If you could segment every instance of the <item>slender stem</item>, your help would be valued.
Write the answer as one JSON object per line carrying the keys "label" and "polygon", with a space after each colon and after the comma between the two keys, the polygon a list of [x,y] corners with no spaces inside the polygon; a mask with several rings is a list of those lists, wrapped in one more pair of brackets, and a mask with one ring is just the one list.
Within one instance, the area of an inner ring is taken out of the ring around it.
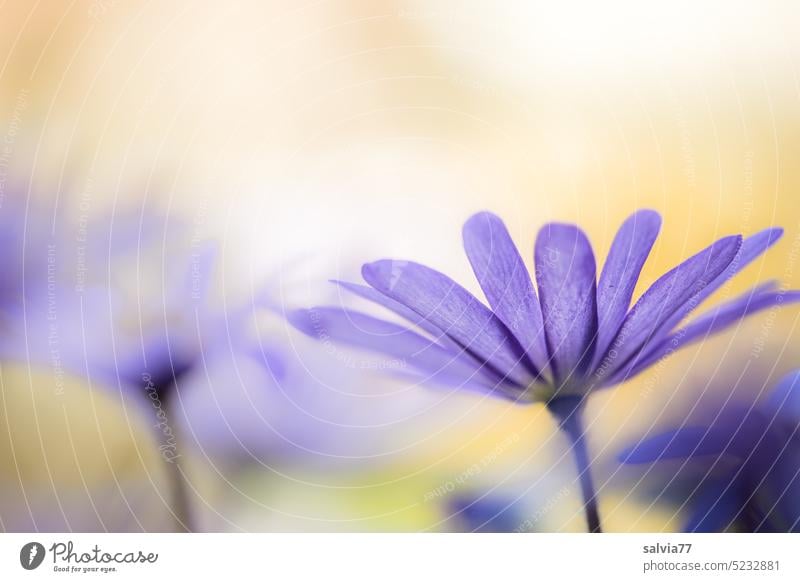
{"label": "slender stem", "polygon": [[168,462],[171,466],[169,470],[170,472],[172,509],[175,521],[177,533],[189,533],[195,531],[194,523],[186,480],[180,461],[176,458]]}
{"label": "slender stem", "polygon": [[583,404],[582,400],[570,401],[565,397],[556,400],[568,401],[563,403],[550,403],[550,409],[559,419],[561,428],[569,438],[579,477],[581,490],[589,533],[602,533],[597,501],[597,496],[591,474],[591,467],[586,440],[586,434],[583,426],[582,417]]}
{"label": "slender stem", "polygon": [[[572,449],[579,475],[581,490],[584,502],[584,506],[589,533],[602,533],[597,502],[597,498],[591,474],[589,458],[586,442],[585,435],[582,430],[578,431],[573,431],[565,426],[564,429],[572,441]],[[574,423],[580,427],[581,422]]]}
{"label": "slender stem", "polygon": [[170,507],[175,523],[176,532],[182,533],[196,531],[187,481],[177,443],[177,431],[174,426],[175,419],[171,417],[173,394],[177,389],[175,379],[164,385],[158,385],[148,373],[143,376],[148,397],[157,412],[157,418],[156,431],[159,444],[159,451],[167,466],[170,489]]}

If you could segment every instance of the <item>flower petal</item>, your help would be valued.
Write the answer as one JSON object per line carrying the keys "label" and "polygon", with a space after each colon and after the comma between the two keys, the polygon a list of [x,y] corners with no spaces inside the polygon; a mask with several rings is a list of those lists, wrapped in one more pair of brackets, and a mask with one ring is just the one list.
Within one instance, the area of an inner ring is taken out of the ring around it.
{"label": "flower petal", "polygon": [[387,308],[431,335],[441,346],[456,353],[460,353],[461,357],[471,360],[476,368],[482,368],[484,363],[473,354],[463,349],[464,348],[451,338],[440,328],[404,305],[379,292],[371,287],[343,281],[332,281],[358,296]]}
{"label": "flower petal", "polygon": [[731,272],[727,275],[731,276],[739,272],[751,263],[779,240],[783,234],[783,229],[778,227],[774,227],[765,229],[751,236],[744,240],[738,257],[731,263]]}
{"label": "flower petal", "polygon": [[770,433],[770,421],[762,412],[749,406],[744,406],[736,402],[724,402],[713,407],[713,418],[709,418],[709,424],[687,425],[642,440],[619,455],[620,460],[627,464],[638,464],[670,459],[688,459],[708,455],[725,455],[742,459],[752,464],[751,470],[760,462],[772,462],[761,451],[774,451],[777,443],[774,432]]}
{"label": "flower petal", "polygon": [[449,338],[443,330],[409,308],[368,286],[349,282],[335,280],[333,282],[358,296],[387,308],[425,331],[442,343],[446,343],[450,346],[457,346]]}
{"label": "flower petal", "polygon": [[519,343],[502,321],[465,289],[445,275],[418,263],[392,260],[380,260],[363,266],[362,275],[367,282],[380,292],[405,305],[435,325],[441,328],[464,349],[473,354],[503,377],[508,378],[524,386],[532,382],[536,376],[536,372]]}
{"label": "flower petal", "polygon": [[630,306],[631,299],[642,268],[658,235],[661,224],[661,217],[657,212],[650,210],[642,210],[629,217],[620,228],[613,242],[599,280],[597,293],[598,313],[598,337],[596,349],[596,361],[603,355],[619,330]]}
{"label": "flower petal", "polygon": [[642,440],[635,445],[624,450],[619,456],[620,461],[626,464],[636,464],[649,463],[673,459],[687,459],[699,456],[714,454],[719,454],[725,451],[729,440],[710,427],[690,426],[670,430]]}
{"label": "flower petal", "polygon": [[490,370],[476,366],[473,360],[461,354],[448,351],[432,341],[404,327],[357,312],[337,307],[317,307],[292,311],[287,316],[289,322],[305,334],[322,341],[331,340],[370,351],[389,355],[394,361],[385,363],[382,368],[389,369],[393,366],[402,372],[405,364],[429,374],[434,374],[439,382],[450,384],[478,384],[489,389],[499,380]]}
{"label": "flower petal", "polygon": [[735,324],[750,315],[762,310],[800,301],[800,291],[783,292],[774,290],[774,283],[761,285],[693,320],[680,330],[660,341],[652,347],[648,347],[646,354],[636,357],[630,364],[613,375],[609,385],[631,379],[661,359],[684,347],[718,333]]}
{"label": "flower petal", "polygon": [[591,357],[591,347],[597,328],[596,289],[596,267],[593,252],[586,235],[574,225],[550,224],[542,228],[537,237],[535,248],[536,275],[552,368],[557,382],[563,382],[575,373],[579,374]]}
{"label": "flower petal", "polygon": [[633,357],[662,330],[663,326],[679,311],[692,310],[707,287],[729,266],[741,247],[741,236],[731,236],[719,240],[687,260],[658,279],[642,296],[626,317],[624,322],[611,345],[602,358],[599,366],[595,372],[595,379],[602,382],[613,376],[615,371],[620,370],[629,365],[629,360]]}
{"label": "flower petal", "polygon": [[548,355],[546,346],[540,305],[528,271],[502,220],[490,212],[482,212],[471,217],[465,224],[463,230],[464,247],[476,277],[493,311],[512,332],[530,357],[538,371],[544,371],[547,365]]}
{"label": "flower petal", "polygon": [[653,340],[659,340],[671,332],[686,316],[727,282],[731,278],[751,263],[771,246],[777,242],[783,234],[783,230],[779,228],[770,228],[761,231],[743,240],[740,250],[725,270],[705,287],[689,302],[680,308],[661,326],[661,330],[653,336]]}

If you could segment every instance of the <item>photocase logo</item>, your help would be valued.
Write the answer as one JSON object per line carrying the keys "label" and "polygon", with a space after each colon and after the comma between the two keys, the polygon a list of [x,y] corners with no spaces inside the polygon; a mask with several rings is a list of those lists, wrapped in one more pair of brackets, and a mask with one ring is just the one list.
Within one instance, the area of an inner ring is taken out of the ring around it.
{"label": "photocase logo", "polygon": [[27,570],[33,570],[40,566],[44,559],[46,551],[43,545],[37,542],[29,542],[23,546],[20,552],[20,562],[23,568]]}

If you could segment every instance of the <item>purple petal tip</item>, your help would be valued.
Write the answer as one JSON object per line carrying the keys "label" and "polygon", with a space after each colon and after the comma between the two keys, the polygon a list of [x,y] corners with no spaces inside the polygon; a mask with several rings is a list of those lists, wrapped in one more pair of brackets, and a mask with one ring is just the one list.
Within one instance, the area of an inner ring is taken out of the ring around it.
{"label": "purple petal tip", "polygon": [[502,219],[497,215],[489,211],[481,211],[474,214],[467,219],[464,226],[466,227],[466,225],[481,220],[493,221],[502,222]]}
{"label": "purple petal tip", "polygon": [[654,228],[659,229],[662,223],[662,218],[659,212],[651,209],[641,209],[630,216],[629,218],[638,221],[644,221],[652,224]]}
{"label": "purple petal tip", "polygon": [[289,323],[301,332],[308,336],[316,338],[317,334],[315,333],[312,314],[313,309],[296,309],[288,312],[287,311],[286,318]]}
{"label": "purple petal tip", "polygon": [[371,263],[367,263],[362,266],[361,273],[365,281],[375,289],[380,291],[387,288],[391,289],[395,283],[401,276],[405,267],[410,264],[410,261],[390,259],[382,259]]}

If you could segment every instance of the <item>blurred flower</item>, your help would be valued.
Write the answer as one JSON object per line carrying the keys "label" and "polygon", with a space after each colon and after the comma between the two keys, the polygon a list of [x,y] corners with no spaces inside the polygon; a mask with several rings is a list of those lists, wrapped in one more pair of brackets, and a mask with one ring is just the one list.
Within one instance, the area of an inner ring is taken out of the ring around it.
{"label": "blurred flower", "polygon": [[[670,480],[679,479],[688,499],[689,515],[684,526],[685,531],[715,532],[736,529],[752,532],[800,532],[800,371],[795,371],[781,380],[762,402],[751,403],[730,401],[718,406],[703,407],[701,420],[644,439],[624,451],[619,457],[626,464],[652,463],[671,460],[683,460],[682,465]],[[663,486],[666,491],[671,482]]]}
{"label": "blurred flower", "polygon": [[522,531],[522,527],[525,520],[525,514],[521,508],[518,500],[509,499],[495,494],[488,493],[474,496],[465,495],[457,496],[449,502],[448,509],[452,517],[458,525],[460,531],[486,533],[511,533]]}
{"label": "blurred flower", "polygon": [[46,263],[49,250],[51,255],[55,237],[52,230],[52,212],[48,212],[39,199],[34,197],[24,198],[15,191],[5,193],[0,200],[0,244],[4,250],[0,259],[3,276],[0,280],[0,314],[4,325],[22,309],[26,297],[40,296],[45,293],[47,281]]}
{"label": "blurred flower", "polygon": [[386,367],[410,365],[414,374],[426,381],[485,391],[522,403],[545,402],[573,442],[591,531],[600,530],[580,414],[589,392],[623,382],[680,348],[729,326],[752,312],[785,302],[800,300],[800,292],[778,292],[774,284],[762,285],[675,330],[698,305],[781,237],[781,229],[767,229],[743,241],[741,236],[729,236],[718,241],[659,278],[629,310],[630,301],[641,270],[661,227],[660,215],[644,209],[627,218],[616,236],[598,282],[594,255],[586,235],[575,225],[551,224],[541,228],[534,248],[538,296],[524,263],[502,220],[486,211],[468,219],[463,230],[464,248],[491,309],[450,278],[417,262],[382,260],[364,265],[361,272],[369,286],[338,282],[346,289],[394,312],[427,334],[353,310],[335,306],[297,310],[288,315],[291,322],[304,333],[325,341],[334,340],[390,356]]}
{"label": "blurred flower", "polygon": [[255,338],[253,320],[265,297],[265,289],[255,289],[250,299],[221,304],[210,297],[216,259],[216,246],[189,229],[187,224],[170,216],[142,211],[73,222],[54,212],[49,230],[24,214],[15,216],[24,227],[8,232],[15,285],[3,296],[5,332],[0,342],[1,357],[51,367],[55,376],[73,375],[86,378],[90,385],[120,393],[137,407],[152,424],[161,455],[179,479],[173,483],[176,518],[191,530],[183,473],[179,466],[181,440],[174,425],[181,405],[181,387],[192,372],[208,372],[208,366],[220,360],[219,354],[232,354],[252,360],[269,374],[282,374],[283,359],[276,351],[262,349]]}
{"label": "blurred flower", "polygon": [[[435,395],[411,391],[400,391],[387,382],[365,382],[363,373],[356,363],[351,367],[311,341],[273,351],[282,356],[283,374],[273,374],[255,359],[241,354],[219,353],[207,362],[207,369],[193,371],[181,385],[181,422],[203,454],[213,461],[219,471],[254,463],[273,469],[277,466],[299,466],[306,470],[316,467],[325,472],[374,469],[382,464],[410,454],[427,427],[438,431],[438,409],[433,406]],[[263,334],[275,342],[280,332],[269,330]],[[413,430],[409,430],[408,421],[413,421]]]}
{"label": "blurred flower", "polygon": [[187,453],[196,453],[213,465],[213,472],[226,480],[252,463],[268,468],[280,462],[326,465],[345,470],[366,462],[373,466],[406,450],[417,434],[406,434],[402,421],[413,416],[417,425],[425,423],[432,397],[423,394],[390,392],[376,402],[376,386],[357,381],[363,376],[354,369],[341,370],[340,361],[315,342],[280,346],[280,331],[255,324],[278,309],[270,299],[276,283],[269,274],[243,298],[227,290],[235,282],[225,281],[227,292],[218,300],[213,294],[219,277],[217,245],[200,237],[192,225],[175,216],[134,209],[74,222],[62,212],[38,212],[26,217],[24,203],[4,208],[9,252],[4,257],[13,281],[4,281],[10,291],[0,297],[4,327],[0,343],[0,358],[32,364],[52,373],[58,384],[66,377],[83,377],[90,386],[124,399],[152,429],[167,470],[174,474],[173,509],[186,530],[198,528],[197,517],[189,515],[183,460]]}
{"label": "blurred flower", "polygon": [[78,226],[59,217],[44,245],[28,243],[23,255],[36,265],[23,276],[25,296],[13,304],[9,317],[10,330],[0,347],[3,356],[50,363],[68,372],[83,375],[102,386],[115,386],[153,400],[169,401],[181,379],[215,352],[228,351],[246,354],[267,363],[279,374],[282,369],[281,358],[270,352],[259,352],[250,324],[265,295],[264,289],[256,289],[250,299],[221,305],[210,297],[216,262],[216,245],[189,232],[186,224],[165,215],[131,212],[120,216],[108,215]]}

